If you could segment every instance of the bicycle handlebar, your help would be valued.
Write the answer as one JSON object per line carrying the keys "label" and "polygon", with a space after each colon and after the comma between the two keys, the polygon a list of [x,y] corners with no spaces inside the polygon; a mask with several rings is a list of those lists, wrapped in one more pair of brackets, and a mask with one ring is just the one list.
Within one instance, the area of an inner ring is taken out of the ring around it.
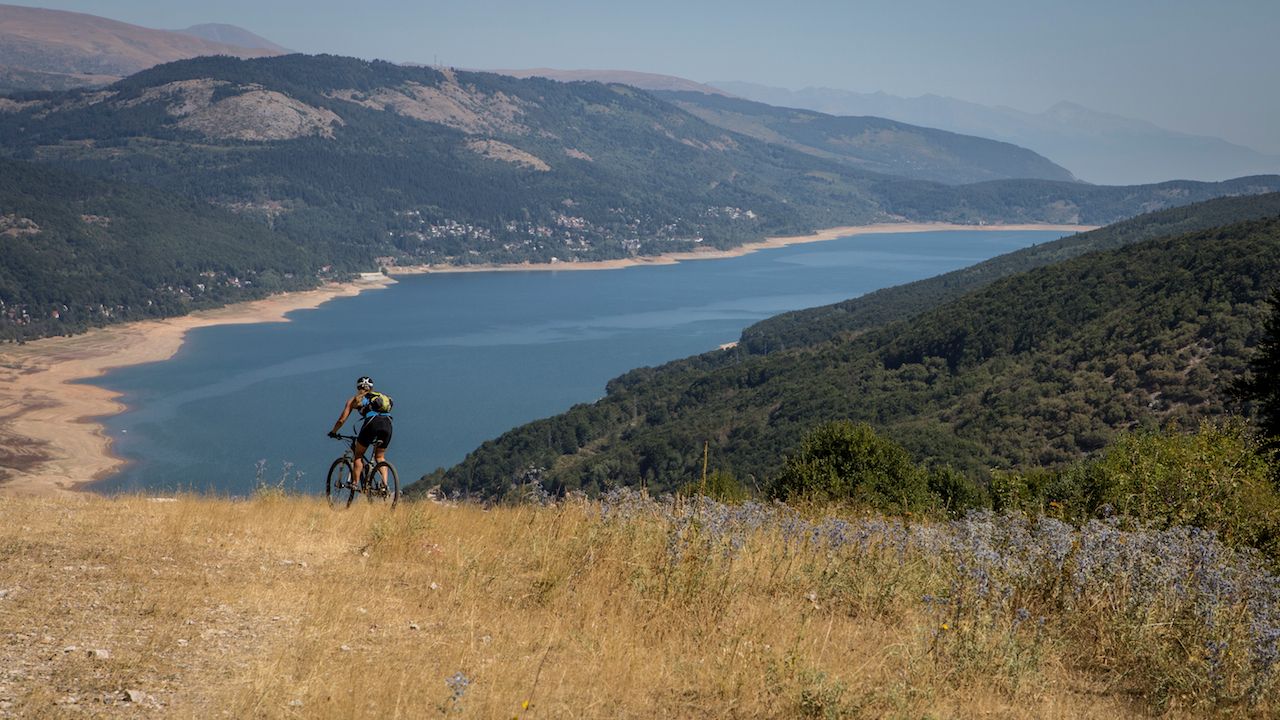
{"label": "bicycle handlebar", "polygon": [[[333,439],[355,441],[359,439],[357,435],[345,435],[338,433],[329,436]],[[379,439],[375,439],[370,443],[370,447],[380,446],[384,443]]]}

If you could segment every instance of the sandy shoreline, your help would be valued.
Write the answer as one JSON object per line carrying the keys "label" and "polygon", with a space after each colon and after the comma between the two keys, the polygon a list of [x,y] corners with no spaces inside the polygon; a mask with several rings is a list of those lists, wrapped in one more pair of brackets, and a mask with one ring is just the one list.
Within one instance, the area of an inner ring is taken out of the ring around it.
{"label": "sandy shoreline", "polygon": [[124,411],[116,393],[76,381],[97,377],[114,368],[164,360],[176,354],[189,330],[205,326],[286,321],[286,312],[315,307],[335,297],[348,296],[395,282],[379,274],[368,274],[351,283],[327,285],[317,289],[279,295],[171,319],[142,321],[100,328],[72,337],[45,338],[22,345],[0,346],[0,448],[0,493],[58,495],[76,492],[89,482],[109,475],[124,463],[111,453],[110,440],[96,419]]}
{"label": "sandy shoreline", "polygon": [[385,270],[392,275],[439,273],[608,270],[650,265],[668,265],[686,261],[730,258],[742,256],[762,250],[860,235],[928,232],[935,231],[1047,231],[1084,232],[1094,229],[1098,226],[1048,224],[985,225],[981,226],[944,223],[884,223],[880,224],[827,228],[808,235],[772,237],[726,250],[710,249],[613,260],[547,263],[482,264],[461,266],[443,265],[391,266]]}
{"label": "sandy shoreline", "polygon": [[[189,330],[204,326],[285,321],[288,312],[317,306],[333,298],[352,295],[395,282],[381,274],[366,274],[355,282],[282,295],[164,320],[145,321],[100,328],[77,336],[41,339],[22,345],[0,346],[0,494],[63,495],[81,492],[88,483],[110,475],[124,463],[112,454],[110,439],[96,419],[125,411],[116,393],[77,381],[98,377],[113,368],[165,360],[176,354]],[[647,265],[665,265],[685,261],[736,257],[760,250],[863,234],[967,230],[1007,231],[1030,230],[1086,231],[1093,227],[1070,225],[1020,225],[980,226],[925,223],[835,227],[809,235],[770,238],[729,250],[706,250],[622,260],[577,263],[492,265],[459,267],[425,266],[387,268],[391,274],[462,272],[601,270]]]}

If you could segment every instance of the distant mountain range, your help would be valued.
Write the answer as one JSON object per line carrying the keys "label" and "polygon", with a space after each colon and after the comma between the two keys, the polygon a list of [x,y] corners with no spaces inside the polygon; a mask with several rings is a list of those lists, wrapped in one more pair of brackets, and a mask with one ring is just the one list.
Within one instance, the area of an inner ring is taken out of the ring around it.
{"label": "distant mountain range", "polygon": [[779,106],[809,109],[837,115],[868,115],[1000,140],[1029,148],[1070,169],[1081,180],[1106,184],[1139,184],[1171,179],[1217,180],[1239,176],[1280,171],[1280,158],[1217,138],[1169,131],[1148,122],[1095,111],[1073,103],[1062,102],[1041,113],[1029,113],[1006,107],[993,107],[937,95],[907,98],[881,93],[862,93],[826,88],[812,88],[796,91],[744,82],[716,81],[711,86],[736,96]]}
{"label": "distant mountain range", "polygon": [[[699,83],[679,77],[623,70],[567,70],[537,68],[494,71],[519,78],[542,77],[566,82],[583,81],[624,84],[651,91],[729,95],[785,108],[807,109],[836,116],[869,116],[903,124],[889,133],[884,122],[851,134],[844,129],[814,142],[806,141],[797,115],[789,124],[794,133],[774,133],[779,126],[763,127],[760,122],[741,123],[742,117],[702,110],[702,119],[760,138],[771,139],[818,156],[848,160],[845,146],[856,145],[854,154],[864,169],[890,171],[875,157],[875,145],[911,125],[910,138],[897,137],[885,142],[888,155],[900,153],[927,128],[989,139],[1031,150],[1044,162],[996,163],[1004,169],[960,176],[949,170],[957,143],[940,149],[936,133],[918,151],[912,171],[903,176],[947,182],[968,182],[996,177],[1071,178],[1102,184],[1144,184],[1173,179],[1218,180],[1249,175],[1280,172],[1280,158],[1219,139],[1172,132],[1143,121],[1101,113],[1068,103],[1061,103],[1040,114],[930,95],[912,98],[817,88],[795,91],[741,82]],[[0,4],[0,93],[27,90],[56,90],[104,85],[156,64],[205,55],[256,57],[289,53],[288,49],[238,26],[209,23],[175,31],[150,29],[91,15]],[[976,146],[970,140],[967,162],[972,162]],[[878,124],[864,119],[863,126]]]}
{"label": "distant mountain range", "polygon": [[185,31],[156,30],[86,14],[11,5],[0,5],[0,92],[25,89],[54,90],[71,87],[103,85],[157,64],[204,55],[228,55],[238,57],[256,57],[279,54],[284,50],[250,33],[231,26],[196,26]]}
{"label": "distant mountain range", "polygon": [[[977,223],[1032,222],[1102,224],[1147,211],[1227,194],[1250,194],[1280,189],[1280,177],[1251,177],[1220,183],[1175,182],[1116,189],[1060,180],[1008,178],[956,185],[917,179],[923,154],[945,156],[951,183],[1008,171],[1043,159],[1011,145],[889,125],[880,145],[830,141],[857,135],[846,120],[811,114],[808,123],[825,129],[812,135],[794,134],[783,143],[716,126],[658,96],[625,85],[526,79],[325,56],[290,55],[261,58],[204,57],[158,65],[106,87],[0,97],[0,155],[126,186],[149,186],[171,203],[192,201],[254,220],[309,259],[307,267],[349,270],[392,264],[575,262],[734,246],[770,235],[796,234],[830,226],[901,220]],[[52,247],[21,220],[45,226],[20,203],[2,208],[16,222],[14,240],[37,264],[86,262],[91,252],[49,256]],[[734,123],[746,118],[777,133],[802,115],[733,100]],[[25,286],[35,276],[14,269],[0,285],[0,298],[39,297],[54,304],[23,309],[32,317],[49,317],[62,306]],[[217,273],[242,254],[225,244],[228,262],[198,270]],[[125,307],[112,316],[138,316],[138,307]],[[79,290],[53,285],[69,298]],[[174,233],[199,233],[176,223]],[[982,152],[966,157],[970,144]]]}
{"label": "distant mountain range", "polygon": [[971,183],[997,179],[1016,178],[1076,181],[1068,170],[1033,152],[1016,145],[874,117],[835,116],[812,111],[783,108],[731,97],[700,92],[651,90],[659,97],[714,125],[766,141],[871,171],[952,184]]}
{"label": "distant mountain range", "polygon": [[873,117],[839,117],[817,112],[783,108],[740,99],[711,86],[673,76],[617,70],[562,70],[539,68],[492,71],[521,78],[542,77],[564,82],[596,82],[628,85],[649,91],[713,125],[816,156],[849,164],[860,169],[953,184],[1005,178],[1027,178],[1074,181],[1071,172],[1028,150],[1010,144]]}

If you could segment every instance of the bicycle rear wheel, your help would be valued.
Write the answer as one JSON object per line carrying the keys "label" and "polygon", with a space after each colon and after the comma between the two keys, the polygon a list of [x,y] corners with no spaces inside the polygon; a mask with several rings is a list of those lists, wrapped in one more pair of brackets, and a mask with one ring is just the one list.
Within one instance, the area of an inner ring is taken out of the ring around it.
{"label": "bicycle rear wheel", "polygon": [[353,469],[350,461],[345,457],[340,457],[333,462],[329,470],[326,480],[326,494],[330,508],[341,509],[349,506],[354,496]]}
{"label": "bicycle rear wheel", "polygon": [[[374,466],[370,476],[370,483],[371,491],[367,494],[370,502],[379,499],[388,504],[390,508],[394,508],[398,502],[399,492],[398,474],[394,466],[386,461],[380,461]],[[381,471],[385,467],[387,472],[386,482],[383,486]]]}

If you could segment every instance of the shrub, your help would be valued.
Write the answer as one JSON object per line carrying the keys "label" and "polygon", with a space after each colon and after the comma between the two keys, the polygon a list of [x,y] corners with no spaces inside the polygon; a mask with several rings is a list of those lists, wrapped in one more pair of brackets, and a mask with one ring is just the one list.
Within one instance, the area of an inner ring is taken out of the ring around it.
{"label": "shrub", "polygon": [[914,464],[905,449],[890,440],[880,437],[867,423],[855,424],[849,421],[836,421],[819,426],[804,438],[797,453],[787,458],[783,470],[773,483],[773,495],[788,500],[798,499],[818,502],[831,501],[847,501],[890,512],[921,510],[934,504],[924,472]]}
{"label": "shrub", "polygon": [[1093,513],[1108,505],[1123,517],[1133,518],[1155,528],[1187,525],[1213,530],[1227,543],[1276,550],[1280,535],[1280,497],[1270,479],[1272,454],[1239,422],[1216,424],[1206,422],[1193,434],[1142,432],[1124,435],[1097,460],[1087,463],[1074,474]]}
{"label": "shrub", "polygon": [[1215,531],[1228,544],[1253,546],[1280,557],[1280,494],[1270,479],[1274,454],[1240,422],[1217,424],[1206,422],[1194,433],[1141,431],[1123,434],[1096,458],[1075,464],[1063,471],[1035,470],[1017,473],[995,473],[992,482],[993,506],[999,511],[1021,511],[1033,514],[1043,513],[1079,522],[1095,517],[1114,515],[1157,530],[1182,525]]}
{"label": "shrub", "polygon": [[723,503],[737,503],[747,500],[750,496],[748,489],[730,472],[719,470],[715,470],[708,475],[705,483],[698,481],[688,483],[681,487],[680,494],[686,496],[702,495]]}
{"label": "shrub", "polygon": [[928,469],[927,484],[929,490],[938,500],[944,510],[953,517],[960,517],[970,510],[991,507],[991,498],[986,488],[948,464]]}
{"label": "shrub", "polygon": [[1280,288],[1273,292],[1271,299],[1272,310],[1264,325],[1262,338],[1250,363],[1249,373],[1235,380],[1232,386],[1233,392],[1241,399],[1256,403],[1259,422],[1263,432],[1275,441],[1280,439]]}

